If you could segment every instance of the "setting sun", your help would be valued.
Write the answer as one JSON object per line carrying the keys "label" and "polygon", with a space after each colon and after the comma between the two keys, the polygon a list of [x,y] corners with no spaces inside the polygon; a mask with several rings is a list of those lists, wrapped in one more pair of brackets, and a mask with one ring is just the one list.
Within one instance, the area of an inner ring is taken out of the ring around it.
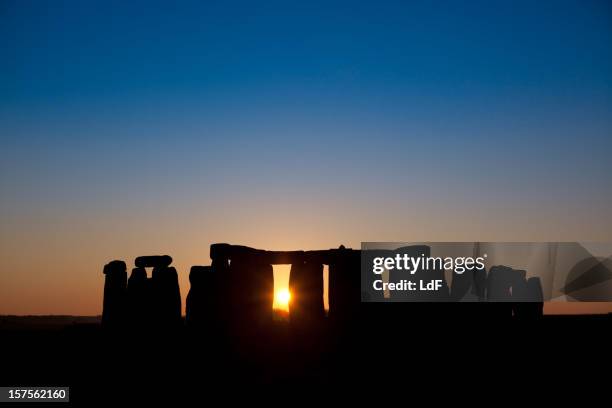
{"label": "setting sun", "polygon": [[291,296],[290,292],[286,289],[283,289],[275,293],[275,306],[280,309],[284,309],[287,310]]}

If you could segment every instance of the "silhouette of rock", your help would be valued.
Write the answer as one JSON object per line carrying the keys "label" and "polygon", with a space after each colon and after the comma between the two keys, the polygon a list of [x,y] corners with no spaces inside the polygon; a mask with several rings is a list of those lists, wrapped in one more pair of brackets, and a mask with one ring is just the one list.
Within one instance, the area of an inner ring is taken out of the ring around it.
{"label": "silhouette of rock", "polygon": [[151,256],[140,256],[135,259],[135,266],[139,268],[154,267],[168,267],[172,262],[172,258],[168,255],[155,255]]}
{"label": "silhouette of rock", "polygon": [[221,297],[223,293],[222,289],[219,283],[220,277],[212,266],[192,266],[189,277],[190,283],[190,289],[186,299],[186,323],[192,329],[202,330],[207,327],[211,332],[215,332],[218,328],[222,313],[223,306]]}
{"label": "silhouette of rock", "polygon": [[521,283],[522,277],[518,271],[506,266],[493,266],[490,270],[487,279],[487,301],[508,302],[512,301],[512,295],[511,288],[518,283]]}
{"label": "silhouette of rock", "polygon": [[359,314],[361,283],[361,273],[360,268],[361,256],[361,251],[346,250],[342,245],[329,264],[328,288],[329,294],[329,311],[328,316],[335,324],[346,323],[352,320],[356,320]]}
{"label": "silhouette of rock", "polygon": [[199,266],[192,266],[190,270],[189,280],[190,282],[190,288],[186,298],[186,324],[189,326],[194,326],[205,323],[203,318],[206,313],[206,298],[207,294],[205,289],[206,281],[206,275],[211,273],[213,267]]}
{"label": "silhouette of rock", "polygon": [[225,279],[225,286],[233,323],[243,327],[248,330],[256,330],[260,326],[269,324],[272,320],[272,311],[274,284],[273,269],[270,264],[261,263],[255,257],[240,257],[232,259],[227,272],[227,279]]}
{"label": "silhouette of rock", "polygon": [[487,279],[487,301],[492,303],[488,308],[491,312],[493,316],[506,317],[516,316],[517,318],[536,317],[541,315],[543,306],[543,294],[541,282],[540,278],[530,278],[528,282],[526,279],[526,271],[522,270],[518,270],[505,266],[493,266],[489,272]]}
{"label": "silhouette of rock", "polygon": [[145,268],[133,268],[127,285],[128,311],[130,326],[136,329],[140,329],[151,326],[151,289],[150,284]]}
{"label": "silhouette of rock", "polygon": [[454,273],[452,277],[450,293],[451,293],[451,299],[456,302],[469,301],[476,301],[477,299],[473,289],[474,283],[474,270],[466,270],[463,274],[458,274]]}
{"label": "silhouette of rock", "polygon": [[449,312],[449,317],[451,316],[456,322],[459,319],[467,324],[472,323],[478,323],[487,315],[486,292],[486,269],[479,269],[465,270],[463,274],[452,273],[452,280],[450,292],[450,299],[454,302],[459,302],[462,304],[454,304]]}
{"label": "silhouette of rock", "polygon": [[513,307],[514,315],[517,319],[524,320],[532,320],[542,317],[543,313],[543,293],[540,277],[532,277],[525,281],[515,283],[512,289]]}
{"label": "silhouette of rock", "polygon": [[474,271],[473,278],[473,290],[474,294],[478,299],[478,301],[482,302],[486,301],[487,274],[486,269],[482,268],[484,269],[479,269]]}
{"label": "silhouette of rock", "polygon": [[291,294],[290,311],[291,324],[308,324],[317,322],[325,317],[323,293],[323,265],[315,262],[298,262],[291,265],[289,281],[289,289]]}
{"label": "silhouette of rock", "polygon": [[[365,270],[369,270],[373,264],[375,258],[390,256],[391,251],[387,250],[366,250],[362,251],[356,251],[360,256],[360,261],[349,261],[354,265],[351,267],[359,269],[361,292],[360,296],[362,301],[367,302],[384,301],[385,291],[375,290],[374,287],[375,281],[383,279],[384,281],[384,274],[379,275],[372,273],[367,273],[361,274],[361,267]],[[345,268],[348,266],[345,261],[349,259],[344,256],[340,256],[335,261],[339,267]],[[330,265],[330,276],[332,274]],[[330,290],[330,299],[331,297],[331,288]],[[330,304],[330,312],[331,310],[331,302]]]}
{"label": "silhouette of rock", "polygon": [[177,273],[174,267],[155,267],[152,272],[151,285],[152,318],[157,328],[178,328],[181,324],[181,299]]}
{"label": "silhouette of rock", "polygon": [[[424,291],[426,290],[401,290],[391,291],[391,299],[405,301],[445,301],[449,300],[449,290],[446,281],[443,269],[433,267],[428,269],[421,267],[415,271],[409,271],[393,269],[389,273],[389,282],[397,284],[404,280],[413,283],[417,289],[421,287],[421,280],[425,283],[436,281],[440,281],[442,285],[438,290]],[[431,247],[424,245],[414,245],[399,248],[393,252],[393,257],[395,254],[406,255],[412,258],[429,258],[431,253]]]}
{"label": "silhouette of rock", "polygon": [[104,266],[103,272],[105,276],[104,295],[103,304],[102,325],[106,328],[118,328],[124,325],[126,317],[127,270],[125,262],[120,260],[114,260]]}

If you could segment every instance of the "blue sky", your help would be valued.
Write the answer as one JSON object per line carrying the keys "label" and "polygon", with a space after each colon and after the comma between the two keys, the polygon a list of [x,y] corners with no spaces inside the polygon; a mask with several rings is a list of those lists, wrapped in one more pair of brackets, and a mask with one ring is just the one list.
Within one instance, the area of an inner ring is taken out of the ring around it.
{"label": "blue sky", "polygon": [[6,267],[27,274],[37,262],[53,255],[39,248],[52,240],[58,268],[78,276],[76,262],[56,254],[80,248],[83,268],[94,269],[120,254],[127,258],[156,250],[183,254],[185,266],[207,260],[207,244],[222,241],[281,249],[358,245],[361,240],[406,241],[471,239],[510,240],[612,240],[610,175],[612,171],[612,5],[607,1],[407,2],[160,2],[0,1],[0,139],[4,153],[0,168],[0,214]]}

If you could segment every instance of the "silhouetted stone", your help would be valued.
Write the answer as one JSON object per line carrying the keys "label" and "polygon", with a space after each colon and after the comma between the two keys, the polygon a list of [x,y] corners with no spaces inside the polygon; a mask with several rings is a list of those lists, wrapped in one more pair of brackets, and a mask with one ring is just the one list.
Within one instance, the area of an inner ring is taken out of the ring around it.
{"label": "silhouetted stone", "polygon": [[150,284],[145,268],[133,268],[132,272],[128,281],[127,287],[128,307],[128,314],[131,328],[139,329],[150,326],[151,322],[151,303]]}
{"label": "silhouetted stone", "polygon": [[478,301],[482,302],[486,301],[487,274],[486,269],[478,269],[474,271],[473,278],[473,287],[474,293],[478,299]]}
{"label": "silhouetted stone", "polygon": [[219,284],[219,277],[212,266],[192,266],[189,277],[190,283],[190,289],[186,299],[186,323],[190,328],[201,329],[207,327],[212,331],[217,331],[219,321],[222,316],[222,309],[221,296],[223,296],[222,289]]}
{"label": "silhouetted stone", "polygon": [[181,326],[181,299],[177,273],[174,267],[158,267],[153,269],[151,281],[151,287],[152,305],[153,313],[152,313],[155,324],[158,328],[175,328]]}
{"label": "silhouetted stone", "polygon": [[541,282],[539,277],[533,277],[512,287],[512,297],[514,301],[514,314],[518,319],[525,320],[531,320],[539,318],[543,315],[543,295]]}
{"label": "silhouetted stone", "polygon": [[[369,302],[384,301],[385,292],[380,290],[375,290],[374,287],[375,282],[383,279],[384,274],[378,275],[370,272],[361,274],[361,268],[367,271],[371,270],[375,258],[390,256],[391,251],[387,250],[375,250],[355,251],[350,251],[360,254],[360,264],[357,264],[357,260],[352,261],[349,254],[339,256],[333,262],[338,265],[338,269],[334,266],[334,270],[356,269],[359,270],[360,280],[360,297],[362,301]],[[330,264],[330,287],[331,283],[332,266]],[[332,307],[331,304],[331,287],[330,290],[330,316]]]}
{"label": "silhouetted stone", "polygon": [[[338,321],[345,320],[355,320],[359,313],[361,277],[360,268],[361,252],[344,248],[316,251],[267,251],[227,244],[213,244],[210,248],[213,270],[219,270],[219,286],[224,294],[222,298],[227,304],[227,322],[238,321],[246,322],[255,321],[270,321],[272,313],[273,293],[274,282],[271,264],[296,264],[300,262],[320,266],[326,264],[330,265],[330,316]],[[252,273],[263,266],[269,271],[256,278],[258,274]],[[324,307],[317,307],[319,315],[324,313]],[[255,316],[264,316],[263,320]],[[321,295],[321,305],[324,297]],[[268,276],[262,280],[261,276]]]}
{"label": "silhouetted stone", "polygon": [[464,273],[460,274],[453,273],[452,277],[451,286],[450,294],[451,292],[451,299],[456,302],[469,301],[474,301],[472,290],[474,274],[474,270],[466,270]]}
{"label": "silhouetted stone", "polygon": [[330,264],[340,254],[344,252],[360,252],[345,248],[337,249],[306,251],[268,251],[256,249],[244,246],[224,244],[212,244],[210,250],[210,256],[214,263],[216,260],[237,261],[249,259],[250,262],[260,264],[291,264],[306,260],[313,262],[324,264]]}
{"label": "silhouetted stone", "polygon": [[527,289],[528,297],[530,302],[533,306],[533,312],[534,316],[543,316],[543,303],[544,295],[540,277],[532,277],[527,280]]}
{"label": "silhouetted stone", "polygon": [[107,328],[117,328],[124,325],[126,318],[126,306],[127,276],[126,265],[124,261],[114,260],[104,266],[103,272],[105,276],[104,295],[103,304],[102,325]]}
{"label": "silhouetted stone", "polygon": [[168,267],[172,262],[172,258],[168,255],[155,255],[151,256],[140,256],[135,259],[135,266],[139,268],[154,267],[152,268],[159,267]]}
{"label": "silhouetted stone", "polygon": [[456,302],[484,302],[486,299],[486,284],[487,274],[485,269],[477,269],[475,268],[471,270],[466,270],[461,274],[453,273],[450,294],[451,299]]}
{"label": "silhouetted stone", "polygon": [[[432,267],[428,269],[421,267],[415,271],[398,270],[396,269],[389,271],[389,282],[394,283],[398,283],[405,280],[414,284],[416,288],[420,288],[421,281],[427,283],[436,280],[441,281],[442,285],[438,290],[433,291],[415,290],[411,291],[407,290],[402,290],[390,291],[391,299],[405,301],[415,301],[419,302],[426,301],[449,301],[449,291],[445,277],[444,270]],[[394,254],[406,255],[413,258],[429,258],[431,253],[431,247],[424,245],[413,245],[399,248],[392,253]]]}
{"label": "silhouetted stone", "polygon": [[324,318],[325,314],[324,310],[323,287],[323,265],[318,263],[310,262],[298,262],[291,265],[289,281],[289,288],[291,295],[290,308],[289,306],[291,323],[307,324],[319,321]]}
{"label": "silhouetted stone", "polygon": [[488,305],[485,303],[486,299],[486,271],[484,268],[480,269],[475,268],[471,270],[466,269],[463,274],[452,273],[452,280],[450,293],[450,297],[453,302],[460,302],[461,304],[454,304],[449,312],[449,317],[456,320],[459,319],[466,324],[473,322],[480,322],[486,315]]}
{"label": "silhouetted stone", "polygon": [[342,245],[333,260],[329,265],[328,286],[329,310],[329,317],[335,324],[346,323],[357,319],[359,314],[359,308],[361,301],[361,279],[360,262],[361,260],[360,251],[346,250]]}
{"label": "silhouetted stone", "polygon": [[270,264],[258,263],[256,259],[249,258],[232,259],[227,272],[224,286],[226,290],[228,307],[231,311],[231,323],[240,330],[259,330],[256,328],[269,324],[272,320],[272,312],[274,285],[273,270]]}
{"label": "silhouetted stone", "polygon": [[524,285],[525,277],[525,271],[521,271],[505,266],[492,266],[487,277],[487,302],[492,303],[487,307],[492,317],[512,317],[514,308],[512,294],[512,287],[520,288]]}
{"label": "silhouetted stone", "polygon": [[213,267],[201,266],[192,266],[189,273],[190,288],[186,298],[186,323],[191,326],[203,323],[203,317],[205,314],[207,293],[206,292],[206,275],[210,275]]}
{"label": "silhouetted stone", "polygon": [[[417,286],[421,275],[418,271],[408,271],[393,269],[388,272],[389,282],[397,284],[404,280],[411,282]],[[429,246],[423,245],[414,245],[410,246],[406,246],[393,251],[393,257],[396,253],[403,254],[407,254],[409,257],[418,258],[422,256],[429,257],[431,250]],[[398,290],[394,291],[390,291],[390,296],[392,300],[411,301],[420,301],[422,296],[419,291]]]}

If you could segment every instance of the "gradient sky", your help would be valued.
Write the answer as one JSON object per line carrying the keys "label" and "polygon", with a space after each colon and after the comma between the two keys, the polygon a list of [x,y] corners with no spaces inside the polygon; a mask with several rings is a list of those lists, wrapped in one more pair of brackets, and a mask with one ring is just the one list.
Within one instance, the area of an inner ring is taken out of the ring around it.
{"label": "gradient sky", "polygon": [[612,160],[612,3],[607,1],[349,2],[193,2],[154,3],[0,0],[0,314],[97,314],[101,312],[104,262],[163,252],[174,257],[185,299],[190,265],[209,263],[208,246],[217,241],[270,249],[322,249],[345,245],[357,248],[361,241],[612,241]]}

